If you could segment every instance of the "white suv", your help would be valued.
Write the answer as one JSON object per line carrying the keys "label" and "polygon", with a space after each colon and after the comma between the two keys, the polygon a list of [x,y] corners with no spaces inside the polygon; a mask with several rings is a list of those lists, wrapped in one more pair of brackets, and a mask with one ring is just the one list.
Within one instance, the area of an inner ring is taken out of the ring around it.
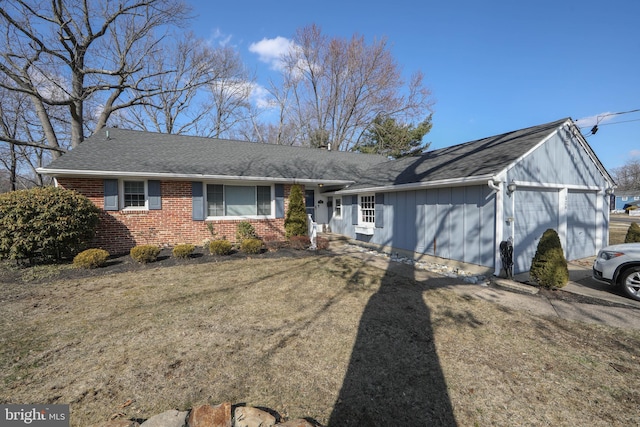
{"label": "white suv", "polygon": [[593,277],[598,280],[606,282],[613,285],[619,285],[627,296],[635,300],[640,300],[640,243],[630,243],[609,246],[600,250],[593,266]]}

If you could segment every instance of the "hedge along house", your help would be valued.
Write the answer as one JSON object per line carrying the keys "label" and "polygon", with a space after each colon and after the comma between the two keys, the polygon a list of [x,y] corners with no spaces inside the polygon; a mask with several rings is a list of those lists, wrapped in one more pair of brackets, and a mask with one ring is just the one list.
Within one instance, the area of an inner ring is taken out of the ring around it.
{"label": "hedge along house", "polygon": [[187,242],[197,244],[211,237],[206,225],[212,223],[219,235],[233,239],[238,221],[249,220],[261,236],[282,236],[290,185],[303,184],[308,212],[323,229],[382,247],[411,252],[417,257],[432,256],[483,266],[500,274],[499,242],[513,238],[516,273],[528,270],[540,237],[547,228],[557,229],[569,260],[594,255],[608,240],[608,194],[615,184],[570,118],[397,160],[371,155],[114,129],[100,131],[71,152],[38,171],[54,176],[58,185],[84,193],[104,212],[95,245],[112,251],[124,251],[136,244],[148,243],[166,245]]}

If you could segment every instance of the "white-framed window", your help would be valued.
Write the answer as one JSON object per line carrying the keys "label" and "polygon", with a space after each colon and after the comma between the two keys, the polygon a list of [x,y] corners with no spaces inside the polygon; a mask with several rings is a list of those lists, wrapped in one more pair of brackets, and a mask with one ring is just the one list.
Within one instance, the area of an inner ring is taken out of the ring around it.
{"label": "white-framed window", "polygon": [[342,200],[340,197],[336,197],[335,199],[334,197],[334,217],[339,218],[343,217],[342,216]]}
{"label": "white-framed window", "polygon": [[358,211],[359,209],[358,221],[359,225],[375,225],[375,194],[364,194],[359,196],[359,200]]}
{"label": "white-framed window", "polygon": [[206,195],[207,217],[246,217],[271,216],[273,212],[272,186],[238,185],[206,184]]}
{"label": "white-framed window", "polygon": [[122,205],[124,209],[143,209],[147,207],[146,202],[147,198],[146,181],[122,181]]}

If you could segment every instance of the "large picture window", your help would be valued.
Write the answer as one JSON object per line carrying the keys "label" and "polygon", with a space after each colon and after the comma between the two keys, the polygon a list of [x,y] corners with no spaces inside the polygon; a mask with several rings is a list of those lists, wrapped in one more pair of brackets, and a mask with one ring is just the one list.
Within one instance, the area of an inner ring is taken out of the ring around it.
{"label": "large picture window", "polygon": [[271,215],[272,203],[271,190],[271,186],[243,186],[215,185],[209,184],[207,187],[207,208],[208,216],[234,216],[238,217],[255,216],[267,216]]}

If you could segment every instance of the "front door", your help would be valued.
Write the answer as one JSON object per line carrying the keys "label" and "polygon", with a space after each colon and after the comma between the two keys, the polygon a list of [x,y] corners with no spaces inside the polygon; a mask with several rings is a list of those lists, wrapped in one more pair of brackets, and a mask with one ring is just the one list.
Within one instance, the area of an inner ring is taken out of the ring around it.
{"label": "front door", "polygon": [[313,222],[315,222],[315,191],[313,190],[305,190],[305,201],[306,211],[307,215],[311,215]]}

